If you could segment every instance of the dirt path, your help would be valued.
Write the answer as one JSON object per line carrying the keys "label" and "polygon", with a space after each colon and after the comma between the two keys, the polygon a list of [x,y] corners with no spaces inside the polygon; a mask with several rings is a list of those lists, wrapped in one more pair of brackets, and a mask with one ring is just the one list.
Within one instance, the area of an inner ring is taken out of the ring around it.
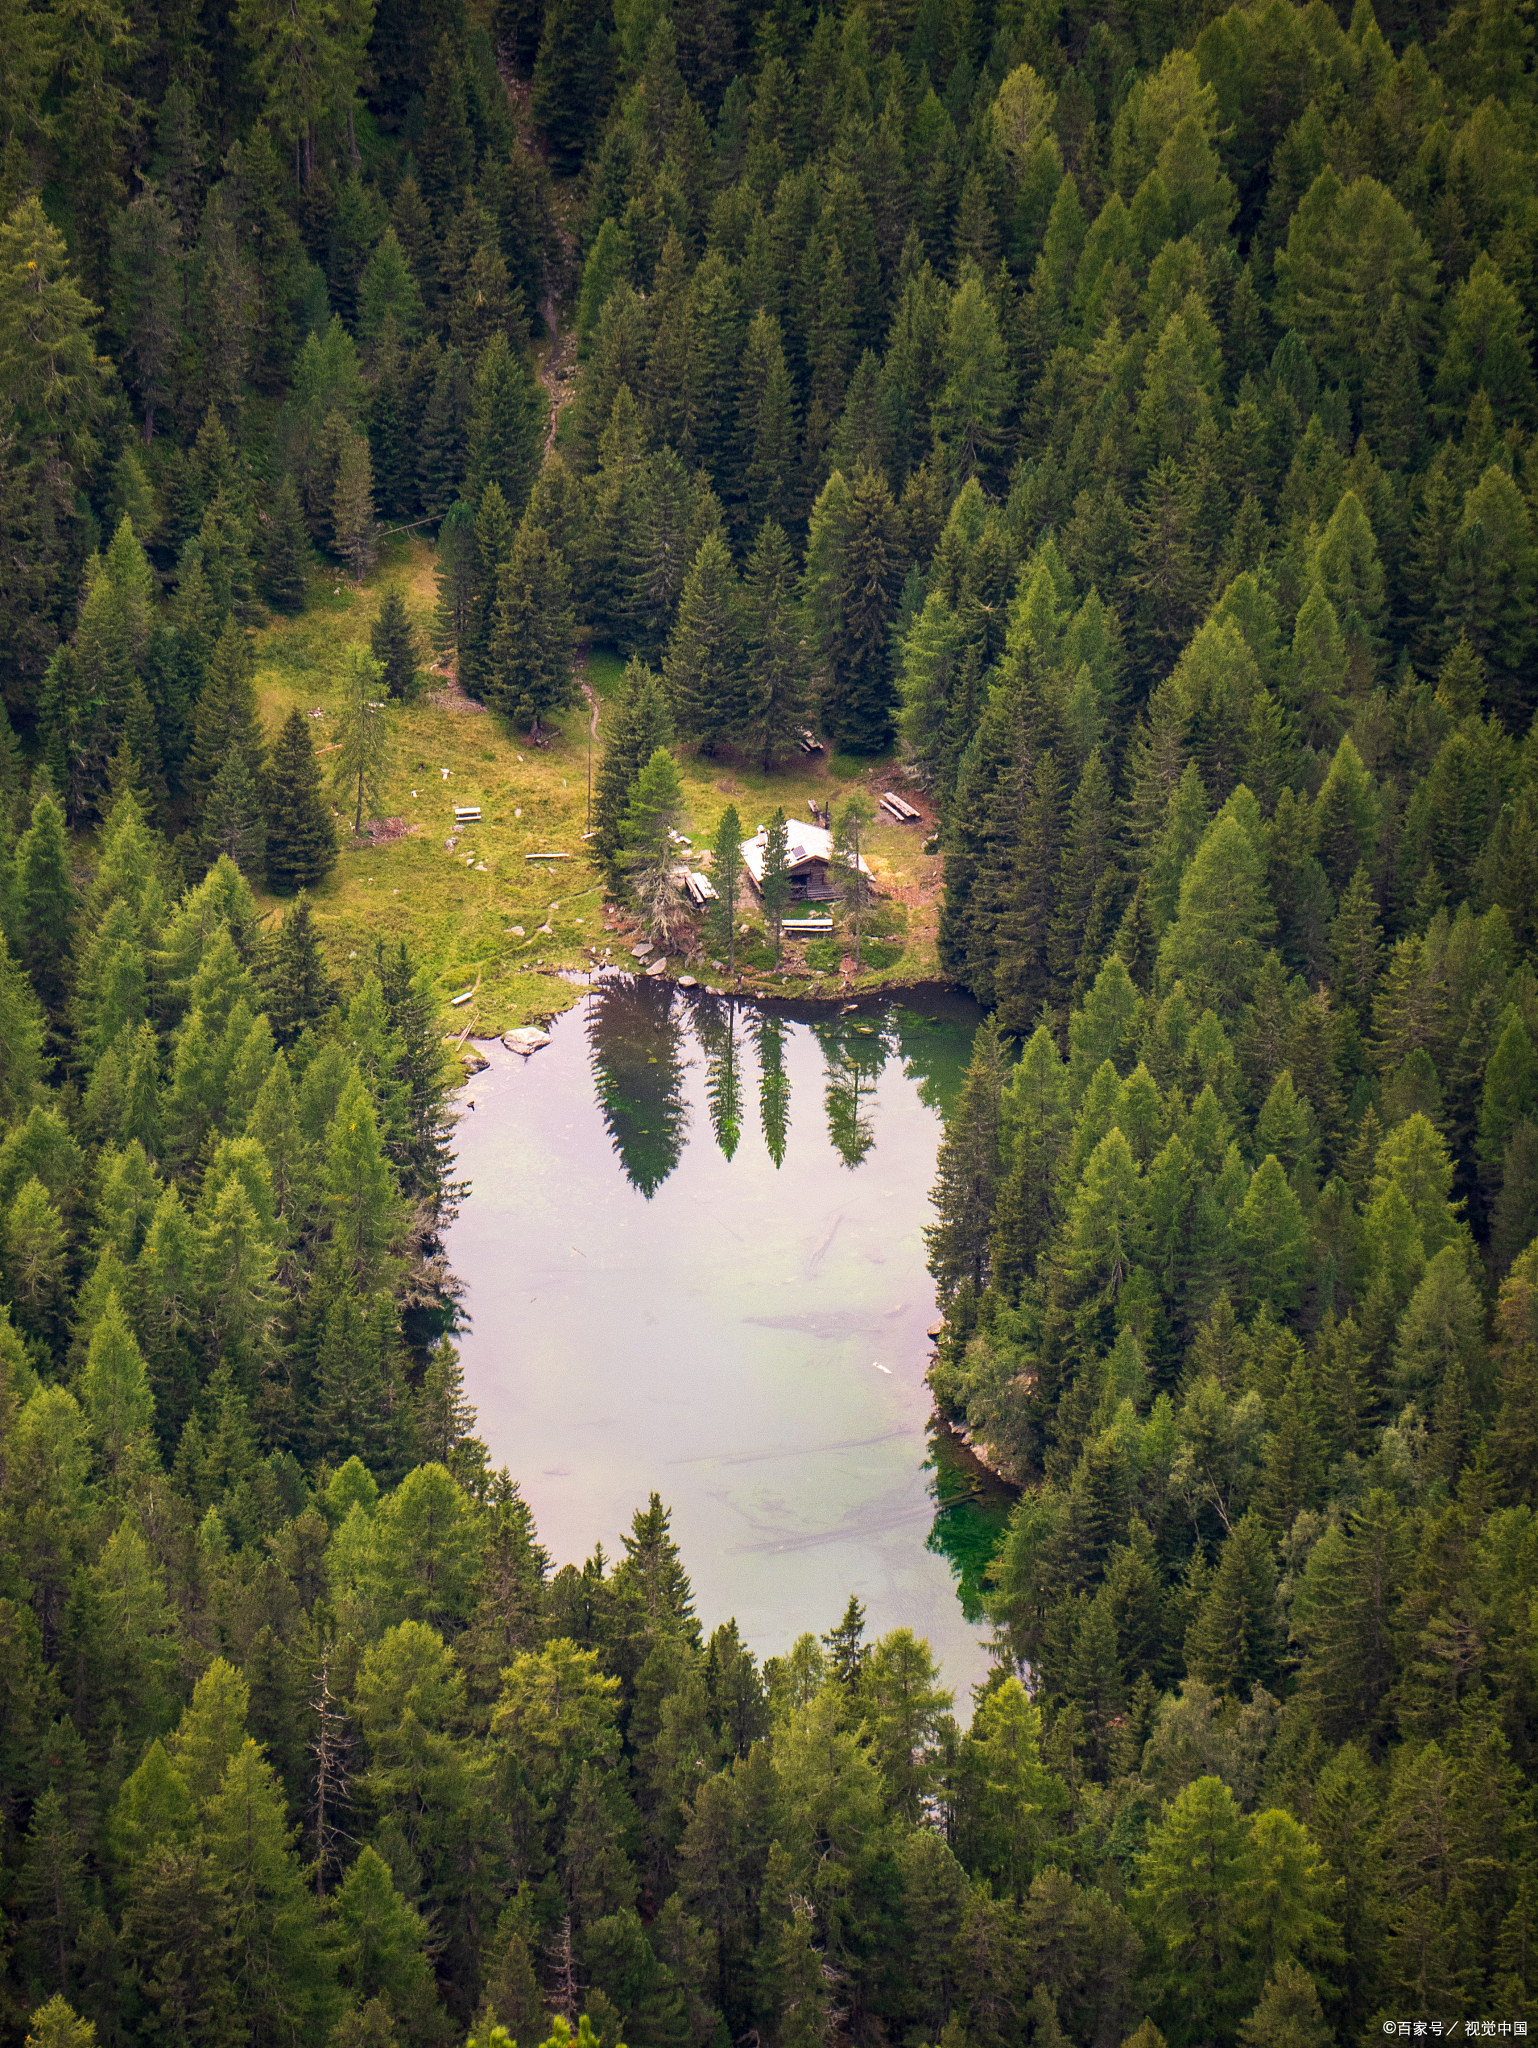
{"label": "dirt path", "polygon": [[[560,302],[575,290],[578,242],[567,217],[573,195],[570,187],[552,179],[547,189],[551,202],[547,225],[559,251],[559,263],[552,265],[547,241],[543,271],[543,290],[539,309],[550,339],[536,373],[548,396],[549,413],[544,450],[545,461],[553,450],[561,413],[576,394],[576,353],[574,328],[563,336],[560,325]],[[532,83],[513,72],[498,52],[498,66],[521,138],[548,168],[548,152],[533,127],[531,115]]]}
{"label": "dirt path", "polygon": [[576,389],[576,339],[574,329],[563,336],[559,330],[559,314],[553,295],[548,290],[542,305],[543,316],[552,336],[550,346],[538,370],[538,376],[547,393],[549,412],[543,459],[548,461],[554,448],[561,413],[574,397]]}

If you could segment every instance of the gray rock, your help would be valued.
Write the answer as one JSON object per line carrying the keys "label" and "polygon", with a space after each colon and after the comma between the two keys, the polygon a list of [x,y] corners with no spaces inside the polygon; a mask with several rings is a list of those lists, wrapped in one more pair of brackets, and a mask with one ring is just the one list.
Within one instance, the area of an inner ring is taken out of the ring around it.
{"label": "gray rock", "polygon": [[502,1042],[509,1049],[523,1056],[528,1057],[551,1042],[551,1034],[537,1027],[526,1026],[504,1034]]}

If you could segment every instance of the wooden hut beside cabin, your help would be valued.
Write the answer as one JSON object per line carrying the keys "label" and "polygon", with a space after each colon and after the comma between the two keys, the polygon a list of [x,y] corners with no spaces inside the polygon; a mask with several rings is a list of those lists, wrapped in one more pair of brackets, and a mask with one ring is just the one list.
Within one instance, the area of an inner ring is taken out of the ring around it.
{"label": "wooden hut beside cabin", "polygon": [[[793,901],[824,902],[834,901],[841,894],[834,870],[847,864],[836,855],[833,833],[821,827],[792,820],[787,823],[787,857]],[[754,837],[741,843],[743,865],[756,893],[761,896],[767,832],[762,826]],[[868,865],[862,856],[858,866],[867,879],[873,879]]]}

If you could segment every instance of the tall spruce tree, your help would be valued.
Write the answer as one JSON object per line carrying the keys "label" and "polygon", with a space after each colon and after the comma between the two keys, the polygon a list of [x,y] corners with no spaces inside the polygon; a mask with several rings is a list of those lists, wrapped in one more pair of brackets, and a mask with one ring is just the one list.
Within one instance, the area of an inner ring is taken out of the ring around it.
{"label": "tall spruce tree", "polygon": [[766,771],[776,758],[795,751],[809,718],[810,678],[801,618],[796,599],[794,557],[783,529],[768,519],[759,530],[741,582],[740,611],[745,673],[736,737],[746,753]]}
{"label": "tall spruce tree", "polygon": [[214,783],[227,762],[239,755],[252,787],[259,789],[265,770],[265,751],[253,681],[254,664],[251,643],[233,617],[228,617],[215,644],[195,712],[192,742],[184,773],[184,785],[196,803],[205,803]]}
{"label": "tall spruce tree", "polygon": [[1001,1109],[1004,1074],[1002,1043],[997,1025],[989,1022],[979,1028],[954,1119],[949,1123],[937,1157],[937,1175],[933,1196],[938,1221],[926,1231],[928,1259],[942,1303],[949,1305],[965,1292],[972,1297],[980,1295],[987,1281],[992,1216],[1000,1171]]}
{"label": "tall spruce tree", "polygon": [[543,396],[523,357],[512,352],[506,333],[499,329],[489,337],[475,365],[467,453],[466,494],[477,503],[487,485],[496,482],[514,519],[521,519],[536,477],[543,446],[546,409]]}
{"label": "tall spruce tree", "polygon": [[742,869],[742,829],[736,807],[729,803],[719,823],[714,841],[711,877],[716,894],[707,918],[707,939],[713,949],[725,953],[728,973],[735,977],[735,944],[737,932],[737,911]]}
{"label": "tall spruce tree", "polygon": [[377,548],[372,459],[367,439],[361,434],[351,433],[343,440],[339,454],[336,483],[331,506],[333,543],[352,571],[356,583],[361,584],[364,575],[375,559]]}
{"label": "tall spruce tree", "polygon": [[291,474],[285,472],[279,483],[264,529],[259,586],[267,601],[283,611],[296,612],[303,609],[308,577],[314,556],[297,486]]}
{"label": "tall spruce tree", "polygon": [[267,806],[266,780],[259,782],[253,774],[247,754],[237,749],[222,764],[204,803],[198,829],[199,848],[206,867],[226,857],[245,874],[259,874],[266,864]]}
{"label": "tall spruce tree", "polygon": [[792,885],[788,852],[788,824],[783,808],[777,808],[764,832],[760,893],[766,921],[773,941],[775,966],[781,963],[784,918],[791,899]]}
{"label": "tall spruce tree", "polygon": [[264,979],[264,1001],[274,1035],[280,1046],[292,1046],[305,1030],[319,1024],[334,999],[308,896],[302,889],[286,910],[267,957]]}
{"label": "tall spruce tree", "polygon": [[512,554],[517,528],[499,485],[494,480],[484,488],[475,518],[474,552],[466,566],[463,622],[456,641],[459,685],[468,694],[483,699],[487,690],[493,636],[496,630],[500,572]]}
{"label": "tall spruce tree", "polygon": [[856,474],[850,495],[847,522],[839,538],[835,573],[837,625],[826,648],[829,664],[822,709],[824,722],[841,748],[854,753],[879,753],[889,742],[898,709],[889,636],[904,575],[898,515],[886,478],[878,472],[863,470]]}
{"label": "tall spruce tree", "polygon": [[737,580],[723,536],[714,532],[705,535],[686,578],[663,664],[663,675],[675,724],[680,736],[694,741],[707,756],[738,737],[744,724],[743,653]]}
{"label": "tall spruce tree", "polygon": [[567,706],[576,692],[571,665],[574,629],[569,572],[564,558],[543,528],[526,516],[515,535],[510,553],[497,572],[495,609],[483,680],[486,702],[536,737],[544,719]]}
{"label": "tall spruce tree", "polygon": [[419,658],[417,636],[406,607],[403,590],[398,583],[393,582],[386,587],[375,622],[370,630],[370,647],[374,658],[380,665],[387,696],[399,701],[409,700],[416,695]]}
{"label": "tall spruce tree", "polygon": [[337,859],[337,841],[331,807],[322,796],[322,773],[315,754],[308,720],[296,709],[289,713],[274,749],[267,784],[266,868],[269,884],[277,893],[290,895],[315,886],[329,874]]}
{"label": "tall spruce tree", "polygon": [[620,857],[630,890],[655,940],[667,947],[681,916],[679,892],[674,877],[677,861],[672,836],[683,819],[683,790],[677,767],[669,750],[659,745],[641,769],[632,786],[622,827]]}
{"label": "tall spruce tree", "polygon": [[603,752],[595,784],[592,852],[604,867],[611,889],[623,886],[624,822],[636,780],[657,749],[671,744],[674,729],[661,679],[641,662],[633,659],[627,666],[618,691],[609,701],[603,729]]}
{"label": "tall spruce tree", "polygon": [[71,870],[63,810],[44,779],[33,804],[30,825],[17,846],[15,860],[16,950],[42,1005],[53,1017],[61,1016],[67,997],[74,944],[74,919],[78,901]]}

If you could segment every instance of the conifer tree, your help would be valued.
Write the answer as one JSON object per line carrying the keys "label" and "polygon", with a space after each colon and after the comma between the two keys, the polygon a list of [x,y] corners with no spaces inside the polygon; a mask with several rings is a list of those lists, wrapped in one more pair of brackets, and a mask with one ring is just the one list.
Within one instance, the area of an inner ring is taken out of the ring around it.
{"label": "conifer tree", "polygon": [[670,751],[659,745],[640,770],[633,784],[621,828],[620,857],[631,890],[655,939],[666,946],[679,916],[679,896],[673,877],[676,861],[672,837],[682,818],[682,785]]}
{"label": "conifer tree", "polygon": [[310,900],[302,888],[286,911],[272,946],[264,993],[266,1010],[279,1046],[295,1044],[305,1029],[317,1025],[331,1005],[333,993],[314,923]]}
{"label": "conifer tree", "polygon": [[341,1973],[360,2000],[385,1999],[392,2013],[427,2016],[432,2011],[431,1974],[426,1953],[427,1929],[420,1916],[394,1886],[388,1865],[373,1847],[364,1847],[335,1896],[334,1914],[341,1937]]}
{"label": "conifer tree", "polygon": [[66,998],[73,950],[73,920],[78,901],[71,875],[63,811],[44,780],[32,808],[30,825],[17,846],[15,860],[16,950],[40,1002],[53,1017],[61,1016]]}
{"label": "conifer tree", "polygon": [[1048,941],[1048,960],[1056,987],[1066,995],[1089,984],[1099,966],[1098,954],[1110,941],[1118,908],[1115,904],[1115,844],[1111,784],[1099,749],[1089,756],[1069,806],[1062,852],[1058,899]]}
{"label": "conifer tree", "polygon": [[314,556],[297,486],[291,474],[286,472],[279,483],[264,530],[260,587],[268,602],[285,611],[300,611],[304,606],[308,576]]}
{"label": "conifer tree", "polygon": [[483,492],[475,518],[473,555],[468,566],[464,624],[457,640],[458,678],[462,689],[474,697],[485,697],[492,639],[495,633],[501,569],[511,556],[517,529],[498,484],[493,480]]}
{"label": "conifer tree", "polygon": [[605,60],[605,38],[597,10],[589,0],[547,0],[542,34],[534,66],[531,106],[533,120],[549,145],[556,164],[568,173],[577,169],[597,111]]}
{"label": "conifer tree", "polygon": [[458,499],[448,510],[439,529],[434,568],[436,599],[432,631],[434,645],[440,650],[463,648],[470,629],[478,571],[474,513],[466,502]]}
{"label": "conifer tree", "polygon": [[416,440],[409,430],[403,371],[391,321],[379,347],[373,388],[368,402],[367,433],[378,507],[385,519],[406,520],[416,507]]}
{"label": "conifer tree", "polygon": [[317,1905],[304,1886],[280,1787],[256,1743],[248,1738],[234,1754],[206,1810],[206,1838],[213,1876],[228,1898],[235,1998],[246,2026],[275,2031],[288,2019],[319,2030],[330,2024],[338,2012],[333,1966],[322,1933]]}
{"label": "conifer tree", "polygon": [[0,225],[0,358],[6,362],[6,385],[29,468],[38,484],[56,501],[95,454],[94,427],[101,403],[107,364],[93,353],[90,328],[98,309],[88,303],[71,273],[64,238],[48,219],[39,198],[23,197]]}
{"label": "conifer tree", "polygon": [[948,1125],[937,1158],[937,1177],[932,1198],[939,1221],[926,1231],[929,1264],[942,1302],[948,1305],[965,1289],[976,1298],[987,1282],[991,1222],[1000,1171],[1001,1111],[1003,1083],[1003,1060],[999,1028],[992,1021],[979,1028],[955,1116]]}
{"label": "conifer tree", "polygon": [[728,975],[735,977],[735,946],[738,898],[742,869],[742,829],[736,807],[729,803],[719,823],[714,843],[711,877],[716,894],[708,914],[707,941],[713,949],[726,953]]}
{"label": "conifer tree", "polygon": [[526,517],[515,534],[509,554],[496,573],[496,603],[483,683],[487,702],[537,738],[543,719],[569,704],[574,693],[571,660],[574,628],[568,565],[543,528]]}
{"label": "conifer tree", "polygon": [[247,755],[240,749],[231,753],[220,768],[204,804],[198,837],[202,858],[207,867],[226,857],[243,873],[258,874],[266,864],[266,830],[267,804],[265,786],[253,776]]}
{"label": "conifer tree", "polygon": [[1261,858],[1247,832],[1235,816],[1225,813],[1207,830],[1181,882],[1178,914],[1159,948],[1160,975],[1169,981],[1182,977],[1193,996],[1212,1003],[1221,1015],[1235,1013],[1260,962],[1262,948],[1275,923]]}
{"label": "conifer tree", "polygon": [[1242,1698],[1254,1683],[1274,1683],[1280,1655],[1275,1593],[1276,1573],[1268,1535],[1257,1513],[1251,1511],[1239,1522],[1225,1542],[1212,1586],[1193,1625],[1186,1650],[1190,1668],[1218,1689]]}
{"label": "conifer tree", "polygon": [[769,311],[760,309],[750,322],[742,356],[738,420],[737,465],[742,481],[741,523],[748,531],[759,532],[765,520],[785,524],[794,512],[797,429],[795,387],[786,360],[779,323]]}
{"label": "conifer tree", "polygon": [[40,1003],[22,967],[4,942],[4,931],[0,925],[0,1112],[10,1121],[30,1108],[33,1092],[44,1071],[43,1048],[46,1026]]}
{"label": "conifer tree", "polygon": [[343,678],[343,705],[339,718],[338,754],[332,770],[332,785],[354,809],[353,836],[361,836],[365,805],[381,804],[383,782],[393,764],[393,747],[388,710],[377,694],[383,685],[381,665],[355,646],[348,649]]}
{"label": "conifer tree", "polygon": [[335,546],[353,571],[355,583],[361,583],[376,554],[372,459],[367,439],[362,434],[349,434],[341,446],[332,506],[332,528]]}
{"label": "conifer tree", "polygon": [[649,659],[657,660],[667,645],[679,597],[698,548],[690,545],[693,508],[687,472],[673,448],[666,446],[643,465],[633,529],[625,541],[624,562],[628,614],[622,643]]}
{"label": "conifer tree", "polygon": [[745,661],[745,681],[737,735],[745,751],[767,771],[775,758],[794,749],[809,717],[809,678],[800,616],[795,601],[795,566],[790,546],[782,529],[766,519],[749,556],[741,588],[740,610]]}
{"label": "conifer tree", "polygon": [[902,578],[898,517],[887,481],[881,474],[864,470],[856,475],[850,495],[847,521],[839,537],[834,575],[838,624],[824,650],[830,658],[822,709],[824,724],[842,748],[853,753],[877,753],[888,743],[897,710],[889,635]]}
{"label": "conifer tree", "polygon": [[440,519],[464,493],[472,399],[471,375],[458,349],[452,346],[438,356],[419,437],[418,456],[418,491],[425,512]]}
{"label": "conifer tree", "polygon": [[707,756],[738,735],[744,722],[743,655],[738,586],[724,538],[717,532],[706,534],[684,582],[677,615],[663,663],[663,674],[675,725],[681,736],[694,740]]}
{"label": "conifer tree", "polygon": [[378,344],[389,321],[400,344],[409,347],[419,339],[423,315],[421,291],[395,226],[387,226],[362,272],[359,285],[357,331],[366,344]]}
{"label": "conifer tree", "polygon": [[240,755],[253,785],[259,786],[265,769],[264,748],[253,683],[253,650],[232,616],[226,620],[211,654],[206,680],[198,697],[191,748],[184,772],[184,785],[197,802],[205,801],[225,763]]}
{"label": "conifer tree", "polygon": [[977,471],[988,472],[1000,441],[1013,381],[996,314],[976,265],[964,265],[951,304],[944,350],[945,381],[935,408],[935,425],[944,442],[955,479],[962,484]]}
{"label": "conifer tree", "polygon": [[792,888],[788,855],[788,826],[783,808],[777,808],[765,831],[760,893],[766,921],[773,939],[775,964],[779,967],[782,951],[784,915],[790,901]]}
{"label": "conifer tree", "polygon": [[860,972],[863,916],[873,892],[862,850],[875,815],[874,808],[863,791],[856,789],[848,797],[834,820],[835,877],[853,928],[855,969]]}
{"label": "conifer tree", "polygon": [[373,1471],[386,1471],[393,1462],[394,1442],[390,1351],[393,1317],[388,1302],[364,1296],[345,1280],[327,1290],[324,1318],[316,1346],[309,1434],[318,1455],[357,1457]]}
{"label": "conifer tree", "polygon": [[1047,1027],[1042,1025],[1031,1035],[1008,1082],[1001,1105],[1000,1177],[989,1256],[991,1284],[1006,1302],[1017,1300],[1023,1281],[1034,1276],[1037,1259],[1049,1242],[1058,1212],[1059,1170],[1071,1129],[1068,1075]]}
{"label": "conifer tree", "polygon": [[321,882],[336,863],[337,843],[331,808],[321,794],[321,769],[316,759],[307,719],[296,709],[289,713],[274,749],[268,780],[266,863],[269,884],[277,893],[290,895]]}
{"label": "conifer tree", "polygon": [[465,492],[472,502],[479,503],[487,484],[498,484],[514,522],[522,518],[538,469],[544,439],[545,404],[523,357],[512,352],[506,333],[499,329],[488,339],[475,365],[467,453]]}
{"label": "conifer tree", "polygon": [[39,1983],[59,1987],[53,2000],[33,2017],[37,2033],[46,2025],[61,2048],[90,2048],[95,2030],[77,2021],[63,2000],[63,1988],[73,1988],[77,1947],[86,1919],[85,1864],[74,1818],[57,1788],[51,1783],[35,1802],[26,1837],[18,1887],[24,1905],[31,1909],[27,1915],[28,1959]]}
{"label": "conifer tree", "polygon": [[1304,742],[1322,751],[1333,750],[1345,726],[1344,692],[1351,658],[1333,606],[1320,583],[1313,582],[1298,612],[1292,647],[1293,671],[1292,700]]}
{"label": "conifer tree", "polygon": [[401,585],[391,582],[384,591],[378,615],[370,631],[370,650],[381,667],[386,694],[396,700],[410,700],[415,696],[418,676],[418,651],[416,635],[407,611]]}
{"label": "conifer tree", "polygon": [[670,745],[673,735],[672,722],[660,678],[639,660],[628,663],[618,693],[610,699],[603,733],[604,749],[597,776],[594,797],[594,855],[604,866],[611,888],[621,888],[623,880],[622,853],[624,821],[637,776],[658,748]]}
{"label": "conifer tree", "polygon": [[142,1357],[115,1292],[109,1293],[102,1317],[92,1332],[81,1389],[103,1472],[114,1491],[124,1487],[136,1468],[146,1463],[150,1428],[154,1417],[154,1400]]}
{"label": "conifer tree", "polygon": [[48,662],[42,681],[37,720],[41,758],[69,819],[79,818],[89,803],[92,783],[90,753],[91,708],[74,647],[61,646]]}

